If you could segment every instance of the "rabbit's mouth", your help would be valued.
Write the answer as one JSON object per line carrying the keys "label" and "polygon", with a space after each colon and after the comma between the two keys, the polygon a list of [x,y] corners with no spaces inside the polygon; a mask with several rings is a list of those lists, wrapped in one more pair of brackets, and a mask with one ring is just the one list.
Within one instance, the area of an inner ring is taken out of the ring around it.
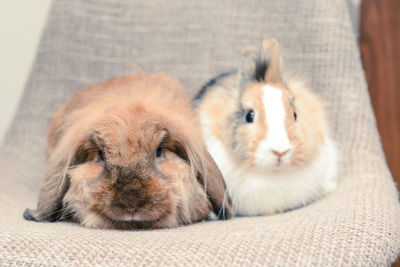
{"label": "rabbit's mouth", "polygon": [[282,153],[272,150],[267,152],[261,151],[260,153],[258,150],[254,157],[253,162],[253,171],[258,171],[264,173],[275,173],[285,171],[292,168],[292,159],[293,151],[289,150]]}
{"label": "rabbit's mouth", "polygon": [[115,211],[111,214],[107,214],[106,217],[110,220],[114,222],[137,222],[135,223],[142,222],[152,222],[161,220],[166,214],[158,214],[158,212],[152,213],[148,211],[146,212],[139,209],[125,208],[123,212],[117,212],[120,214],[115,214]]}
{"label": "rabbit's mouth", "polygon": [[135,212],[135,211],[131,209],[127,209],[124,215],[118,216],[117,222],[118,221],[123,221],[127,222],[134,221],[143,221],[137,218],[138,216]]}
{"label": "rabbit's mouth", "polygon": [[128,208],[123,211],[124,212],[119,212],[119,214],[108,214],[107,216],[111,221],[118,222],[137,222],[144,221],[142,217],[138,212],[132,209],[128,209]]}
{"label": "rabbit's mouth", "polygon": [[126,214],[123,215],[118,218],[118,221],[127,222],[138,222],[151,221],[155,221],[159,219],[158,217],[156,218],[146,218],[149,216],[145,216],[143,215],[139,212],[131,211],[127,211]]}

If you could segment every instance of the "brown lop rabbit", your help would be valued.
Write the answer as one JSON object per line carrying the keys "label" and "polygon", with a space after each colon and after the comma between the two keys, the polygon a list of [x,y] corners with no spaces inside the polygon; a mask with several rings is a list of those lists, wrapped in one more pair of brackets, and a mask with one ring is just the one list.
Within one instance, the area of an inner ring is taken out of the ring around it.
{"label": "brown lop rabbit", "polygon": [[173,227],[205,220],[211,210],[221,219],[229,219],[232,214],[230,201],[225,192],[225,185],[220,172],[203,143],[201,132],[195,113],[191,109],[190,100],[181,84],[176,80],[164,74],[152,74],[139,71],[139,74],[116,78],[92,86],[79,91],[56,112],[48,133],[48,164],[36,211],[27,210],[23,213],[26,220],[49,221],[71,220],[91,228],[126,229],[149,229]]}

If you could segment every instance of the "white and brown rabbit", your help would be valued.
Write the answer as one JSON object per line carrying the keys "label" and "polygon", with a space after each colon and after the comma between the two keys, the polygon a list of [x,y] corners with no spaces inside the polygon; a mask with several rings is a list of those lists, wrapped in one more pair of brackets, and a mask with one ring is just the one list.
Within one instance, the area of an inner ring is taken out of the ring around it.
{"label": "white and brown rabbit", "polygon": [[221,174],[208,152],[201,136],[201,131],[195,114],[190,105],[190,100],[181,84],[167,75],[139,72],[139,74],[112,79],[78,91],[73,97],[58,110],[50,126],[48,137],[48,164],[36,211],[26,210],[24,216],[27,220],[46,221],[73,220],[92,228],[131,229],[143,228],[148,229],[173,227],[206,219],[211,209],[223,219],[230,218],[232,213],[230,201],[225,194],[225,186]]}
{"label": "white and brown rabbit", "polygon": [[273,214],[300,207],[317,199],[337,187],[337,149],[331,137],[323,104],[321,100],[301,83],[282,78],[280,67],[281,55],[278,43],[273,40],[265,40],[261,51],[249,47],[243,52],[241,64],[238,71],[223,74],[213,79],[202,88],[193,101],[198,114],[208,149],[223,174],[232,203],[235,214],[244,216]]}

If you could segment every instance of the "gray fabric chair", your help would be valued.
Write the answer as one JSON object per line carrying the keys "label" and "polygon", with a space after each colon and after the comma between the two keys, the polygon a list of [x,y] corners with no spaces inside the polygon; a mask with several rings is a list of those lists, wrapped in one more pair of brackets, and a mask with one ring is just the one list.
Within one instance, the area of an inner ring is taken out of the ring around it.
{"label": "gray fabric chair", "polygon": [[[105,1],[58,0],[54,1],[31,74],[17,113],[0,150],[1,170],[0,191],[0,265],[107,265],[188,265],[197,264],[204,265],[387,265],[395,260],[400,250],[400,210],[398,195],[384,159],[368,95],[355,35],[353,31],[346,1],[299,0],[295,1],[204,0],[200,1],[174,0]],[[207,80],[217,74],[235,67],[242,47],[248,44],[259,44],[265,37],[273,37],[279,40],[283,48],[286,68],[303,75],[317,93],[328,102],[328,109],[336,139],[341,145],[343,163],[339,188],[324,199],[306,207],[275,216],[242,218],[225,221],[206,222],[174,229],[150,231],[111,231],[86,229],[76,224],[66,223],[38,223],[25,221],[21,216],[26,207],[35,208],[38,194],[38,184],[45,165],[44,143],[47,127],[55,110],[78,89],[114,76],[127,74],[132,71],[122,60],[129,59],[148,71],[169,73],[181,80],[192,94]]]}

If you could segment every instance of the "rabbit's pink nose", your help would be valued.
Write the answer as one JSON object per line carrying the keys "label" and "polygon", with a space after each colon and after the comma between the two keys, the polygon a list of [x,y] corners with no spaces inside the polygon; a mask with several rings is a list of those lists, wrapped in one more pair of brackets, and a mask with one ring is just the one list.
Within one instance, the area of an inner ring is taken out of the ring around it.
{"label": "rabbit's pink nose", "polygon": [[271,150],[273,154],[274,154],[279,158],[280,158],[290,150],[290,149],[283,151],[272,150],[274,149]]}

